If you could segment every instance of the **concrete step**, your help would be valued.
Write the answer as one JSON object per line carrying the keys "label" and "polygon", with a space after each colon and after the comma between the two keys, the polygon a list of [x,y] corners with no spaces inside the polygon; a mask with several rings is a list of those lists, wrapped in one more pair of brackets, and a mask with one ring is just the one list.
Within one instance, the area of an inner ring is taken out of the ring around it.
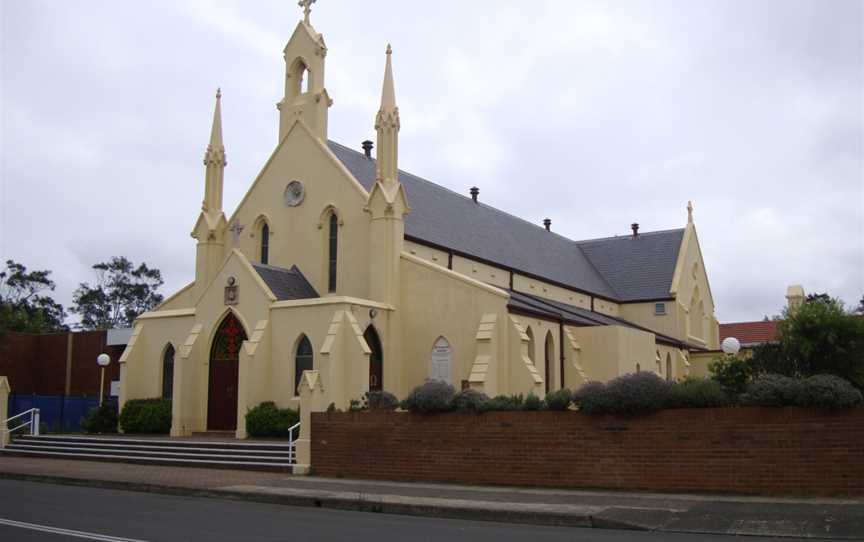
{"label": "concrete step", "polygon": [[290,448],[290,444],[286,441],[279,442],[243,441],[234,440],[226,441],[164,438],[141,438],[122,436],[93,436],[59,435],[31,436],[27,435],[14,437],[14,443],[36,443],[45,444],[50,443],[79,446],[84,445],[160,448],[191,448],[208,449],[221,451],[226,450],[256,452],[267,452],[286,453]]}
{"label": "concrete step", "polygon": [[99,461],[124,462],[140,464],[176,465],[195,467],[222,468],[290,472],[294,461],[294,447],[289,443],[223,442],[150,438],[50,435],[37,437],[29,436],[17,437],[2,451],[3,455],[11,456],[80,459]]}

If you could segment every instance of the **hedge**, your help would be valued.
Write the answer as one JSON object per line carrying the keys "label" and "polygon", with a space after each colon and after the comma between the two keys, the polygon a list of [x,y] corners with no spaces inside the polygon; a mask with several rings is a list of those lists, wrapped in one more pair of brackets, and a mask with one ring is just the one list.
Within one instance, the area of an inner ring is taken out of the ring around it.
{"label": "hedge", "polygon": [[158,398],[150,399],[135,399],[127,401],[124,405],[119,418],[120,425],[125,433],[166,434],[170,432],[171,424],[171,401],[166,399]]}

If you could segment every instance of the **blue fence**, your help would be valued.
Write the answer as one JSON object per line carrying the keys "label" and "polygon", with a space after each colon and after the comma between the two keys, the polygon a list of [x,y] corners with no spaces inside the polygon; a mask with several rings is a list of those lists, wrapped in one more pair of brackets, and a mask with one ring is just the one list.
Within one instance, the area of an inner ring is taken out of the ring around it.
{"label": "blue fence", "polygon": [[[42,427],[49,432],[81,432],[80,421],[92,409],[98,406],[99,400],[98,396],[26,395],[21,394],[17,395],[13,394],[9,398],[9,413],[10,417],[33,408],[39,408]],[[112,405],[117,410],[117,397],[105,398],[105,402]]]}

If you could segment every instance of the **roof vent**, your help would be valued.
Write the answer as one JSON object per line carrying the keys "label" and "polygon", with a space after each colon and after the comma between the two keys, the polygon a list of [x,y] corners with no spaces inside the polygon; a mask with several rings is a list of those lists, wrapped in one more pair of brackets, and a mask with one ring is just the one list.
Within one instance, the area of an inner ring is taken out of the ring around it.
{"label": "roof vent", "polygon": [[631,228],[633,233],[633,238],[637,238],[638,236],[639,224],[635,222],[631,224]]}
{"label": "roof vent", "polygon": [[372,156],[373,142],[370,140],[366,140],[361,143],[366,158],[371,160]]}
{"label": "roof vent", "polygon": [[551,231],[551,219],[547,218],[546,217],[543,221],[543,224],[545,228],[547,231]]}
{"label": "roof vent", "polygon": [[478,187],[475,186],[470,188],[470,193],[473,201],[476,203],[478,202],[479,191]]}

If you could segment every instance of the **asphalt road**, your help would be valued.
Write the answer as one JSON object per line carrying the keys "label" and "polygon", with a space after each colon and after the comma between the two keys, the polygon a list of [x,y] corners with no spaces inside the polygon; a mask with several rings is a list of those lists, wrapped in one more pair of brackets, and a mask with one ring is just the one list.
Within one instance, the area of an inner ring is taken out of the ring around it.
{"label": "asphalt road", "polygon": [[392,515],[276,505],[194,497],[183,497],[7,480],[0,480],[0,541],[62,541],[101,540],[110,542],[237,541],[249,542],[302,541],[431,541],[438,540],[484,542],[529,541],[668,542],[768,542],[788,539],[660,533],[520,525]]}

